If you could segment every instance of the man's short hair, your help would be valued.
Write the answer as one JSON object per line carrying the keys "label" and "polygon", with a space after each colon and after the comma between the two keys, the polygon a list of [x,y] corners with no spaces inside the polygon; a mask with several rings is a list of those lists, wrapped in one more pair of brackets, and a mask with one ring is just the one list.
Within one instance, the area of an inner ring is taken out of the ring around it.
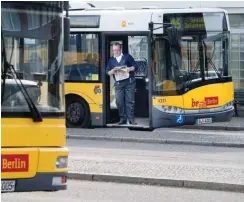
{"label": "man's short hair", "polygon": [[121,50],[121,44],[117,42],[116,42],[112,44],[114,45],[112,46],[119,46]]}

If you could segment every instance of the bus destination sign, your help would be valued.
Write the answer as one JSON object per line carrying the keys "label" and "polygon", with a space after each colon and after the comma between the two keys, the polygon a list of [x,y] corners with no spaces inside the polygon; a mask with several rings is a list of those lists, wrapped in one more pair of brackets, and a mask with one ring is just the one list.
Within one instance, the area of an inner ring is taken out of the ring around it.
{"label": "bus destination sign", "polygon": [[175,17],[171,18],[170,22],[175,25],[178,29],[189,30],[203,30],[205,29],[205,25],[203,17]]}
{"label": "bus destination sign", "polygon": [[184,18],[184,29],[205,29],[205,25],[204,20],[202,17],[192,17],[190,18]]}

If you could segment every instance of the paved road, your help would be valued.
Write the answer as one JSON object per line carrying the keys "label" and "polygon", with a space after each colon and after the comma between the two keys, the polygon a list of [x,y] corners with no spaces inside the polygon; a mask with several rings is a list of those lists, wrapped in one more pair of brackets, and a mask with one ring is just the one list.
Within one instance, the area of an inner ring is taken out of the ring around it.
{"label": "paved road", "polygon": [[157,129],[152,132],[138,131],[131,131],[125,128],[101,128],[99,129],[67,129],[68,136],[78,137],[82,137],[84,139],[97,138],[102,139],[106,138],[108,139],[112,138],[116,139],[120,141],[124,139],[130,140],[130,139],[134,140],[138,140],[148,142],[148,140],[153,142],[162,141],[167,141],[191,143],[206,143],[210,144],[214,143],[237,144],[242,144],[244,147],[244,131],[217,131],[199,130],[175,129],[171,128],[165,129]]}
{"label": "paved road", "polygon": [[193,189],[173,188],[162,187],[141,185],[119,184],[111,183],[93,182],[83,181],[69,181],[68,190],[64,191],[54,192],[42,192],[20,193],[6,193],[2,194],[2,202],[70,202],[104,201],[109,202],[111,201],[122,202],[126,201],[131,202],[137,201],[144,202],[158,202],[166,201],[169,202],[236,202],[243,202],[244,194],[240,193],[236,193],[215,191],[197,190]]}
{"label": "paved road", "polygon": [[71,172],[89,173],[96,174],[107,174],[131,176],[141,177],[145,177],[184,180],[203,181],[236,184],[244,185],[244,149],[236,148],[213,147],[201,146],[177,145],[169,145],[151,144],[114,142],[77,140],[71,139],[67,141],[70,151],[69,167]]}

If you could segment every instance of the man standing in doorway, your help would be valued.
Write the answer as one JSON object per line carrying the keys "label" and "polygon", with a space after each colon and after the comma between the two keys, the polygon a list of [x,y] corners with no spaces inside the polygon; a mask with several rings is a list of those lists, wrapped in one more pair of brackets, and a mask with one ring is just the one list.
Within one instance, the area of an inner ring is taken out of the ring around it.
{"label": "man standing in doorway", "polygon": [[134,102],[135,96],[135,91],[136,81],[134,76],[134,72],[138,69],[137,65],[133,57],[129,54],[123,54],[121,51],[121,45],[118,43],[114,43],[112,47],[113,52],[114,56],[109,59],[106,70],[107,74],[115,79],[115,88],[116,104],[118,108],[120,117],[120,122],[117,124],[121,125],[126,124],[128,119],[130,125],[136,125],[137,123],[135,121],[134,114],[135,100]]}

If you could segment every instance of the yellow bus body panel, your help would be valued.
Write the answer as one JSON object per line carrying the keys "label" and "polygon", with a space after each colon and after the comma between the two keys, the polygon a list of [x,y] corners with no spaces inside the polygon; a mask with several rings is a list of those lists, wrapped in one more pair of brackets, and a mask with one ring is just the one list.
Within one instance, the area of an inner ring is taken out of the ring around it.
{"label": "yellow bus body panel", "polygon": [[2,141],[1,146],[4,147],[60,147],[65,145],[66,141],[66,134],[65,119],[43,119],[43,122],[33,122],[31,118],[2,118],[2,129],[1,127]]}
{"label": "yellow bus body panel", "polygon": [[37,172],[39,173],[52,172],[67,172],[67,168],[65,169],[57,169],[56,166],[56,161],[58,157],[63,156],[61,157],[68,156],[69,152],[67,147],[62,147],[64,148],[39,148],[40,153],[39,154],[39,160]]}
{"label": "yellow bus body panel", "polygon": [[[66,96],[70,94],[78,95],[79,96],[86,100],[86,101],[89,105],[91,114],[92,113],[102,113],[102,107],[100,107],[103,103],[103,99],[102,84],[100,83],[72,83],[66,82],[65,85],[65,94]],[[101,89],[101,93],[95,93],[94,88],[98,87]]]}
{"label": "yellow bus body panel", "polygon": [[218,102],[211,105],[204,106],[202,107],[208,108],[219,107],[225,105],[225,104],[234,100],[234,93],[233,82],[230,82],[226,83],[222,83],[212,84],[204,86],[199,87],[188,92],[183,95],[175,96],[154,96],[152,102],[153,106],[169,106],[178,107],[184,109],[197,109],[202,108],[198,105],[194,106],[193,103],[198,101],[199,103],[204,102],[206,98],[215,98],[217,97]]}
{"label": "yellow bus body panel", "polygon": [[217,102],[209,105],[205,105],[205,107],[203,103],[203,108],[207,108],[220,107],[224,105],[229,102],[233,101],[234,99],[234,95],[233,82],[228,82],[230,83],[220,83],[203,86],[188,92],[184,96],[183,94],[184,104],[184,108],[187,109],[192,109],[201,108],[201,106],[197,105],[193,105],[193,102],[204,102],[204,100],[209,99],[207,98],[212,99],[216,98]]}
{"label": "yellow bus body panel", "polygon": [[68,156],[68,150],[65,146],[66,140],[66,134],[65,119],[43,119],[43,122],[34,122],[29,118],[2,118],[2,139],[1,146],[2,168],[2,179],[9,179],[30,178],[34,177],[36,173],[45,172],[51,173],[56,172],[67,172],[67,168],[63,169],[56,169],[56,161],[58,157],[63,156]]}

